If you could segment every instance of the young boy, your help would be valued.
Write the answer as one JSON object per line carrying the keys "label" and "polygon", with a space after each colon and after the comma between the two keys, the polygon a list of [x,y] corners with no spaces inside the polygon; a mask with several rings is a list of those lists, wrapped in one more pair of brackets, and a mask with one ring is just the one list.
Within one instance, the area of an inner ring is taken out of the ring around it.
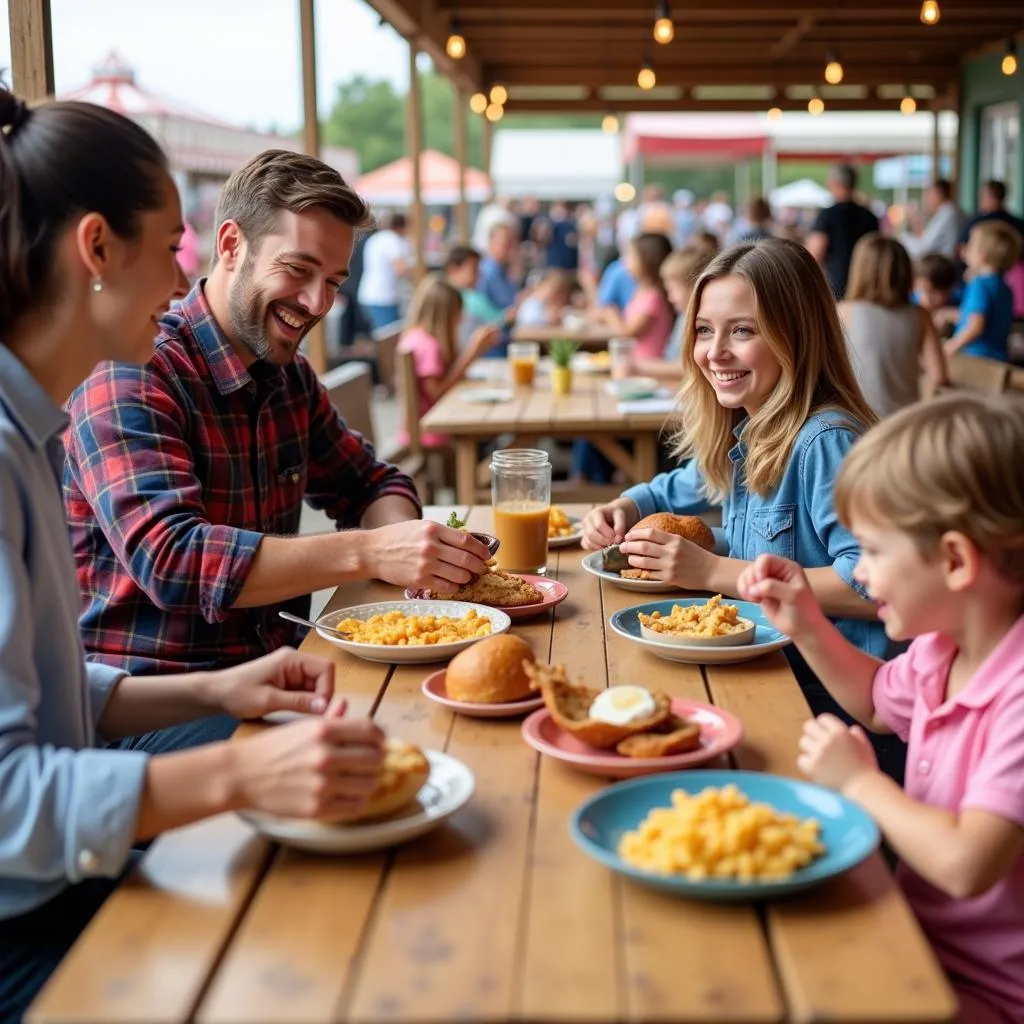
{"label": "young boy", "polygon": [[926,310],[933,316],[953,305],[952,298],[959,277],[956,262],[943,255],[936,253],[922,257],[914,263],[913,297],[914,303]]}
{"label": "young boy", "polygon": [[960,307],[960,315],[954,335],[944,344],[947,355],[959,353],[1008,362],[1007,342],[1013,318],[1013,294],[1001,276],[1011,269],[1020,257],[1022,241],[1020,235],[1009,225],[997,220],[979,222],[971,231],[963,254],[969,277]]}

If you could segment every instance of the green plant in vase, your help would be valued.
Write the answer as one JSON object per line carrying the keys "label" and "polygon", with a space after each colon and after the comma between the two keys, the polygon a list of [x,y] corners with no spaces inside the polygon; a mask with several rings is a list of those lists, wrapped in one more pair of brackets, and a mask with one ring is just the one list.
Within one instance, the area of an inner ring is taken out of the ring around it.
{"label": "green plant in vase", "polygon": [[550,344],[549,353],[552,364],[551,372],[552,390],[555,395],[568,395],[572,389],[572,359],[579,347],[577,342],[567,339],[553,339]]}

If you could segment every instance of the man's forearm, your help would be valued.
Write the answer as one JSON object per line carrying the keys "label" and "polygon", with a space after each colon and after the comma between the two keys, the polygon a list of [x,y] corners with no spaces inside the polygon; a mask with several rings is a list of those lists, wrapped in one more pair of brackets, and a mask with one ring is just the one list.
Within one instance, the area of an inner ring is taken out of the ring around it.
{"label": "man's forearm", "polygon": [[99,732],[108,740],[115,740],[127,736],[137,735],[189,721],[212,714],[220,709],[213,696],[209,673],[197,672],[187,674],[146,677],[124,677],[111,693],[98,723]]}
{"label": "man's forearm", "polygon": [[362,529],[371,529],[396,523],[420,519],[419,509],[410,499],[400,494],[386,494],[369,505],[363,515],[361,522]]}

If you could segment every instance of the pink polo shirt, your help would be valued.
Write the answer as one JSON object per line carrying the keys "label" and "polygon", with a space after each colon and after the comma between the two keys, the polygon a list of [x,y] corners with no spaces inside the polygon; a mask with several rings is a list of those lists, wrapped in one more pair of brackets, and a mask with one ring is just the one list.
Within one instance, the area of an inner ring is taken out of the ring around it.
{"label": "pink polo shirt", "polygon": [[[398,352],[412,352],[417,382],[417,399],[420,417],[426,414],[434,404],[425,390],[422,383],[424,379],[439,379],[444,377],[447,371],[440,343],[436,338],[420,327],[413,327],[403,333],[397,347]],[[450,440],[446,435],[434,433],[421,433],[420,442],[424,447],[435,448],[445,447]],[[405,447],[410,442],[407,425],[399,433],[399,445]]]}
{"label": "pink polo shirt", "polygon": [[[1013,626],[960,694],[951,701],[942,700],[956,647],[948,637],[937,633],[920,636],[903,655],[881,666],[874,679],[873,698],[877,714],[908,744],[905,790],[914,799],[958,813],[970,808],[985,810],[1024,826],[1024,616]],[[963,999],[965,1024],[1024,1021],[1024,860],[1021,856],[1002,880],[976,899],[952,900],[901,863],[896,874],[937,954]]]}

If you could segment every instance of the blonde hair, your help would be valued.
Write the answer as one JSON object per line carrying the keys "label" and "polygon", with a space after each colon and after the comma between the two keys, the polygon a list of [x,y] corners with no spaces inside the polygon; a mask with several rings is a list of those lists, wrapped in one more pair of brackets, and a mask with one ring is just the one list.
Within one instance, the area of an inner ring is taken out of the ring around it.
{"label": "blonde hair", "polygon": [[460,292],[436,273],[426,277],[421,281],[412,298],[407,318],[407,329],[419,327],[438,341],[446,363],[450,365],[456,357],[458,327],[463,305]]}
{"label": "blonde hair", "polygon": [[1021,257],[1022,237],[1013,227],[1001,221],[990,219],[978,223],[971,229],[969,241],[974,241],[980,253],[987,263],[998,273],[1007,273]]}
{"label": "blonde hair", "polygon": [[872,232],[860,238],[853,249],[848,283],[845,296],[847,301],[860,300],[890,309],[902,307],[910,303],[913,284],[913,267],[908,253],[902,244],[877,232]]}
{"label": "blonde hair", "polygon": [[733,467],[728,453],[735,443],[734,430],[746,413],[724,408],[694,358],[697,319],[704,289],[710,282],[733,276],[743,279],[753,292],[758,329],[781,368],[781,377],[762,407],[749,418],[742,435],[748,453],[745,465],[746,488],[761,496],[767,495],[780,483],[798,434],[812,413],[829,408],[846,414],[849,428],[859,431],[871,426],[877,419],[864,398],[854,376],[833,294],[820,266],[802,245],[782,239],[772,239],[734,246],[717,256],[698,279],[684,323],[681,429],[675,437],[675,455],[696,458],[708,498],[719,502],[731,491]]}
{"label": "blonde hair", "polygon": [[689,287],[693,287],[700,275],[712,261],[714,253],[695,246],[689,246],[671,252],[661,265],[660,274],[663,282],[674,281]]}
{"label": "blonde hair", "polygon": [[924,559],[934,556],[943,533],[956,530],[968,537],[1008,582],[1024,586],[1024,474],[1024,397],[966,392],[946,396],[901,410],[866,433],[846,457],[836,480],[835,505],[839,518],[848,528],[855,513],[908,534]]}

